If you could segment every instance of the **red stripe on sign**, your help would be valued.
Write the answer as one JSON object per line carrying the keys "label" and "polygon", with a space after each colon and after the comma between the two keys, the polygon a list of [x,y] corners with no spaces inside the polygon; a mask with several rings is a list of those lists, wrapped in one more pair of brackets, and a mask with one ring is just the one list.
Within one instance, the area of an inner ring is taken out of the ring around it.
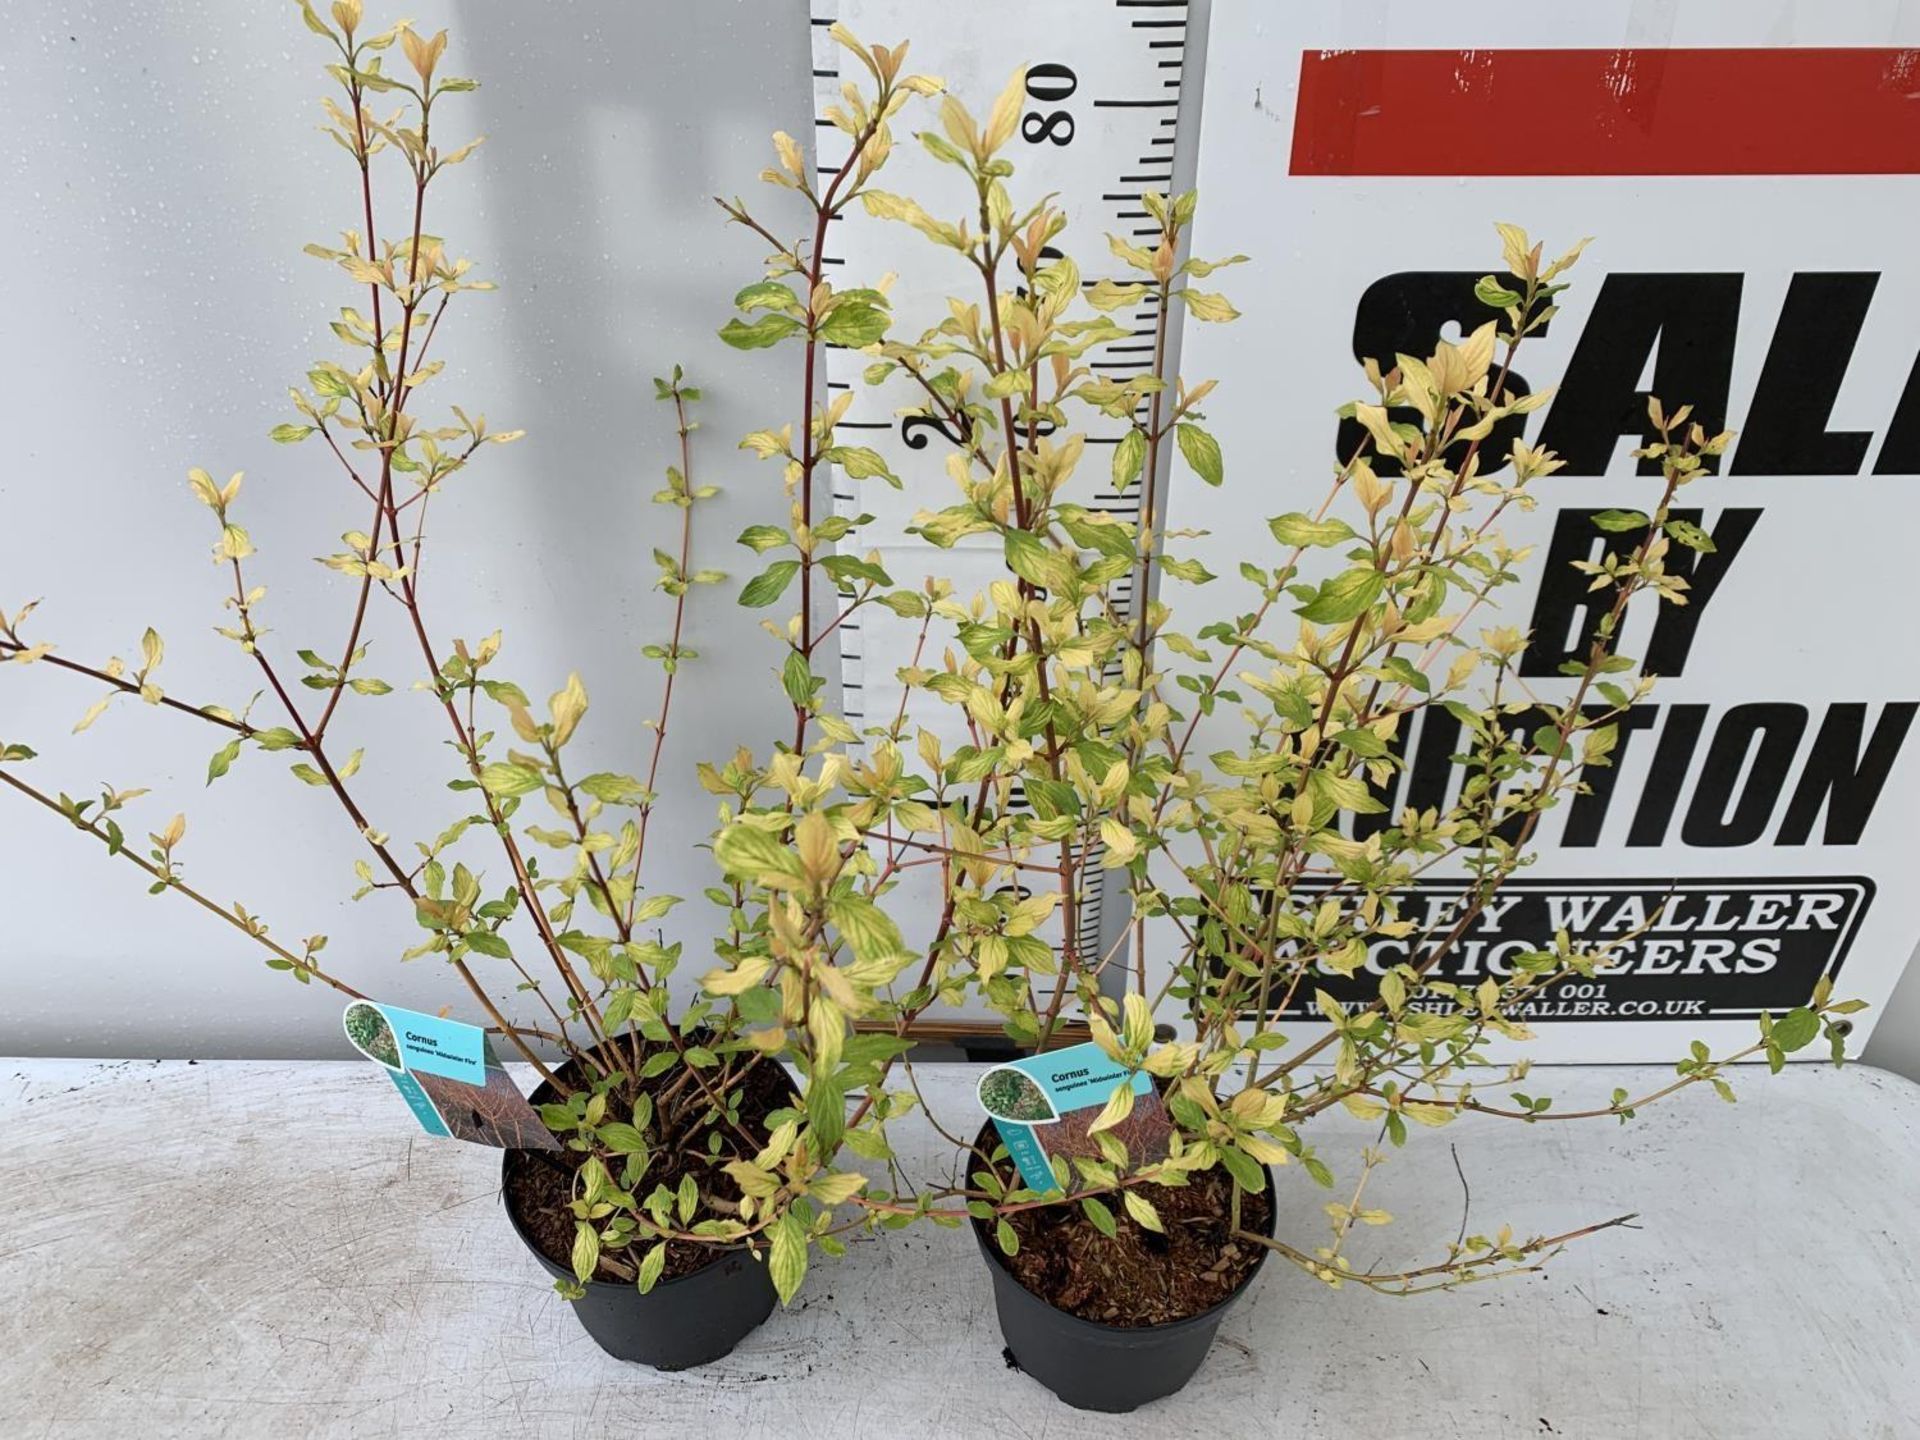
{"label": "red stripe on sign", "polygon": [[1362,50],[1303,53],[1290,170],[1293,175],[1470,176],[1824,174],[1920,173],[1920,49],[1849,48],[1639,49]]}

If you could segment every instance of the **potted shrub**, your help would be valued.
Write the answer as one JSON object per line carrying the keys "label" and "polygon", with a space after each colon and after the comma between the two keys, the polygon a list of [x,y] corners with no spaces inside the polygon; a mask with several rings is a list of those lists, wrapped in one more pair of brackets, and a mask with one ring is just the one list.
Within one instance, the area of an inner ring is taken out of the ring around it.
{"label": "potted shrub", "polygon": [[[1066,218],[1048,199],[1017,201],[1005,152],[1024,89],[1019,73],[982,122],[949,95],[923,146],[958,175],[936,199],[860,188],[864,209],[922,232],[968,287],[918,339],[888,333],[883,299],[863,291],[843,342],[871,353],[866,384],[909,382],[920,411],[956,442],[946,464],[956,501],[920,511],[912,532],[938,548],[984,536],[1004,553],[1003,575],[971,596],[940,582],[884,601],[922,622],[899,714],[866,735],[869,760],[824,799],[841,846],[836,874],[927,951],[920,982],[894,1013],[902,1037],[921,1009],[966,988],[1003,1016],[1009,1038],[1044,1053],[1080,1018],[1123,1082],[1033,1176],[987,1124],[973,1143],[972,1184],[940,1191],[943,1222],[962,1198],[988,1264],[1011,1357],[1073,1405],[1121,1411],[1178,1389],[1196,1370],[1224,1314],[1273,1254],[1326,1282],[1408,1294],[1532,1270],[1565,1243],[1622,1219],[1551,1237],[1464,1236],[1431,1264],[1392,1274],[1354,1270],[1345,1252],[1355,1231],[1390,1218],[1365,1202],[1369,1175],[1411,1132],[1470,1112],[1532,1123],[1633,1115],[1652,1101],[1704,1083],[1731,1100],[1728,1065],[1764,1055],[1774,1066],[1826,1032],[1838,1062],[1851,1003],[1820,990],[1732,1055],[1694,1044],[1668,1087],[1573,1113],[1520,1089],[1526,1064],[1485,1068],[1484,1038],[1528,1039],[1523,1007],[1569,977],[1591,976],[1617,946],[1557,941],[1472,988],[1434,972],[1528,853],[1540,817],[1609,760],[1619,718],[1654,682],[1617,648],[1621,619],[1637,596],[1685,604],[1686,581],[1664,563],[1674,547],[1712,544],[1671,509],[1678,491],[1707,475],[1731,438],[1650,403],[1662,492],[1650,511],[1607,511],[1597,523],[1633,543],[1584,569],[1613,603],[1551,699],[1517,683],[1524,634],[1497,626],[1492,602],[1524,562],[1497,528],[1561,462],[1520,439],[1518,420],[1547,397],[1507,392],[1514,355],[1547,320],[1582,245],[1551,261],[1519,228],[1501,225],[1502,268],[1477,287],[1488,315],[1457,344],[1367,362],[1364,397],[1346,408],[1353,446],[1313,510],[1275,515],[1230,581],[1181,554],[1157,488],[1171,454],[1209,485],[1223,483],[1226,460],[1203,423],[1212,385],[1168,374],[1164,322],[1146,375],[1116,382],[1082,365],[1088,347],[1124,333],[1107,314],[1148,292],[1202,324],[1232,321],[1232,304],[1195,283],[1232,261],[1181,257],[1196,197],[1142,196],[1161,229],[1157,244],[1107,238],[1128,280],[1090,282],[1063,249]],[[1396,740],[1423,707],[1445,707],[1465,729],[1457,799],[1389,816],[1375,794],[1402,762]],[[1275,1172],[1282,1167],[1336,1190],[1322,1244],[1277,1238]],[[1380,1141],[1341,1177],[1309,1145],[1306,1121],[1335,1105],[1380,1124]],[[1083,950],[1078,912],[1102,877],[1119,877],[1136,919],[1106,954]],[[983,1108],[1020,1126],[1065,1121],[1038,1087],[1018,1076],[982,1083]],[[1181,585],[1243,584],[1242,612],[1189,634],[1174,623]],[[1074,472],[1098,463],[1142,503],[1138,524],[1075,503]],[[1336,1001],[1322,977],[1356,975],[1378,941],[1400,941],[1410,959],[1384,969],[1364,1004]],[[1462,899],[1427,930],[1400,902],[1416,874],[1459,876]],[[774,297],[769,319],[735,329],[742,342],[806,329],[804,306]],[[1124,420],[1126,432],[1098,462],[1075,423],[1091,413]],[[1273,1022],[1298,996],[1327,1022],[1315,1039],[1289,1040]],[[771,886],[797,862],[767,846],[735,876]],[[910,864],[939,877],[932,906],[895,888]],[[804,468],[822,453],[766,435],[748,443]],[[1149,930],[1172,946],[1166,980],[1151,984],[1143,950]],[[878,76],[891,60],[838,36]],[[794,163],[776,182],[805,186]]]}
{"label": "potted shrub", "polygon": [[[487,447],[521,437],[438,397],[457,299],[487,288],[432,224],[441,182],[479,143],[447,144],[443,110],[475,83],[443,72],[447,33],[425,36],[402,24],[372,34],[357,0],[336,0],[325,18],[303,0],[304,23],[333,50],[327,132],[346,154],[353,216],[339,244],[306,247],[352,286],[331,330],[344,349],[311,368],[272,439],[316,451],[360,517],[326,565],[342,578],[341,637],[332,649],[299,651],[297,668],[269,633],[237,474],[223,484],[196,468],[191,493],[207,509],[231,638],[260,675],[262,699],[237,708],[182,698],[158,678],[165,646],[148,628],[139,665],[75,661],[27,630],[33,606],[0,616],[0,662],[81,677],[106,688],[77,729],[125,694],[220,730],[207,781],[220,781],[248,750],[278,754],[301,783],[328,790],[365,848],[358,890],[418,929],[406,956],[437,959],[497,1045],[531,1065],[554,1148],[504,1152],[502,1193],[512,1224],[606,1350],[669,1369],[719,1357],[800,1287],[813,1248],[838,1254],[847,1228],[906,1223],[922,1205],[865,1195],[866,1177],[840,1164],[844,1150],[882,1158],[892,1104],[875,1090],[850,1118],[847,1100],[900,1045],[889,1033],[847,1035],[844,1018],[884,1011],[883,989],[909,960],[882,915],[820,882],[834,839],[790,756],[708,770],[713,788],[741,805],[773,791],[796,803],[765,807],[719,836],[719,860],[734,871],[760,842],[790,846],[756,916],[744,883],[715,883],[706,896],[732,918],[704,990],[677,977],[683,954],[657,927],[679,900],[643,884],[656,798],[677,679],[696,656],[682,642],[688,597],[726,577],[691,565],[693,516],[714,490],[693,478],[692,408],[702,398],[676,368],[655,389],[675,414],[681,450],[655,498],[669,518],[653,551],[675,611],[670,636],[645,648],[663,676],[636,773],[577,773],[568,750],[590,707],[577,675],[541,706],[501,673],[502,637],[449,639],[426,618],[420,580],[429,503]],[[355,784],[361,753],[342,754],[332,727],[347,705],[400,703],[364,663],[369,615],[390,606],[417,651],[417,688],[439,714],[458,761],[451,783],[466,812],[435,838],[406,843],[374,827]],[[247,906],[222,904],[182,867],[185,817],[157,826],[143,847],[125,828],[139,789],[76,800],[32,778],[33,748],[14,735],[0,742],[0,786],[61,816],[148,877],[152,893],[183,896],[261,945],[271,967],[362,1002],[368,997],[323,959],[324,936],[284,945]],[[345,1018],[350,1038],[391,1070],[399,1064],[394,1035],[374,1006],[357,1003]],[[886,115],[925,81],[895,74],[877,88],[866,143],[884,156]],[[813,682],[791,663],[782,678],[795,718],[794,752],[806,747]],[[375,206],[391,177],[405,186],[395,215]],[[805,341],[808,357],[838,333],[826,325]],[[804,586],[794,633],[807,636],[810,610]]]}
{"label": "potted shrub", "polygon": [[[502,639],[441,639],[420,603],[427,503],[488,446],[519,438],[432,398],[446,309],[479,283],[428,224],[430,191],[473,147],[442,148],[438,107],[473,83],[440,75],[447,37],[364,29],[357,0],[303,18],[337,51],[331,133],[351,159],[357,217],[338,247],[309,247],[366,295],[332,326],[348,357],[317,363],[274,439],[320,451],[366,519],[324,563],[344,577],[343,641],[290,667],[266,632],[237,477],[190,473],[229,593],[226,631],[261,675],[262,700],[236,709],[180,698],[157,679],[165,647],[148,629],[138,665],[73,661],[26,629],[32,606],[0,619],[0,661],[80,676],[106,688],[80,726],[125,694],[220,729],[209,784],[251,750],[285,754],[301,782],[329,791],[366,848],[359,892],[406,915],[501,1046],[533,1065],[553,1150],[508,1151],[502,1187],[512,1223],[606,1349],[673,1369],[724,1354],[854,1228],[971,1224],[1015,1359],[1072,1404],[1119,1411],[1180,1388],[1269,1254],[1331,1283],[1410,1293],[1530,1270],[1577,1235],[1464,1237],[1430,1266],[1355,1272],[1344,1253],[1356,1228],[1385,1222],[1364,1191],[1389,1150],[1371,1146],[1328,1207],[1332,1234],[1318,1246],[1280,1239],[1279,1172],[1336,1183],[1304,1127],[1335,1104],[1378,1122],[1385,1146],[1470,1111],[1526,1122],[1617,1116],[1701,1083],[1730,1098],[1727,1065],[1837,1037],[1850,1009],[1821,990],[1732,1055],[1694,1048],[1662,1091],[1575,1113],[1515,1089],[1526,1067],[1480,1068],[1487,1034],[1524,1040],[1521,1005],[1609,955],[1566,938],[1473,990],[1436,979],[1434,968],[1525,857],[1540,816],[1608,758],[1616,717],[1652,684],[1615,645],[1633,597],[1685,598],[1668,550],[1710,543],[1670,509],[1727,443],[1655,404],[1660,503],[1601,517],[1634,545],[1590,570],[1615,604],[1554,702],[1514,686],[1524,636],[1478,619],[1524,559],[1499,541],[1498,520],[1557,466],[1504,425],[1542,402],[1505,393],[1512,356],[1547,316],[1579,247],[1550,264],[1520,230],[1502,226],[1504,272],[1481,282],[1490,319],[1458,344],[1369,364],[1351,452],[1313,512],[1281,514],[1241,568],[1244,613],[1184,635],[1158,585],[1217,583],[1166,528],[1158,486],[1170,455],[1216,485],[1226,466],[1201,409],[1213,386],[1169,376],[1163,324],[1149,373],[1121,384],[1082,363],[1143,287],[1205,324],[1235,318],[1227,300],[1191,284],[1225,263],[1180,258],[1195,197],[1143,196],[1162,233],[1152,248],[1109,242],[1138,281],[1089,283],[1058,247],[1067,219],[1046,199],[1021,210],[1007,189],[1021,75],[980,122],[949,96],[922,143],[958,175],[963,221],[876,187],[902,107],[941,86],[834,27],[866,76],[834,114],[854,158],[820,186],[785,135],[766,178],[811,206],[812,236],[790,241],[736,200],[724,209],[772,249],[721,337],[738,348],[793,345],[803,390],[799,416],[744,443],[780,465],[788,513],[739,537],[762,559],[739,600],[771,611],[791,738],[698,769],[720,810],[712,841],[725,934],[693,987],[656,925],[679,901],[641,883],[690,596],[725,577],[692,567],[694,390],[677,369],[656,384],[683,442],[658,499],[674,520],[656,553],[676,623],[647,653],[663,670],[659,709],[637,774],[575,774],[567,752],[589,710],[577,677],[540,706],[501,672]],[[1063,1116],[1042,1087],[1009,1080],[983,1087],[986,1107],[1056,1145],[1032,1174],[991,1126],[942,1128],[972,1160],[967,1183],[901,1189],[885,1126],[919,1102],[907,1053],[922,1016],[974,994],[1000,1015],[1013,1042],[1044,1057],[1076,1023],[1119,1080],[1096,1109]],[[939,548],[984,536],[1005,556],[1005,573],[973,596],[938,578],[906,590],[855,544],[867,520],[815,511],[826,468],[898,486],[883,457],[838,435],[847,401],[815,402],[824,345],[870,352],[867,383],[900,382],[956,445],[945,466],[958,501],[920,513],[913,530]],[[394,689],[363,665],[372,607],[396,607],[454,751],[465,815],[411,851],[371,824],[330,727],[337,713]],[[30,745],[0,736],[0,786],[65,818],[165,893],[187,898],[264,947],[270,967],[366,1001],[324,958],[324,936],[287,946],[246,906],[224,906],[182,868],[182,816],[133,841],[125,829],[137,789],[78,801],[34,781]],[[837,285],[820,258],[827,227],[855,210],[926,234],[973,287],[928,334],[898,337],[884,286]],[[833,708],[832,636],[874,605],[914,624],[898,710],[860,732]],[[1389,817],[1374,796],[1410,713],[1446,706],[1468,733],[1458,800]],[[1074,419],[1094,412],[1126,423],[1104,464],[1143,503],[1136,523],[1074,503],[1074,471],[1093,462]],[[1466,882],[1456,911],[1425,935],[1398,902],[1413,874],[1444,866]],[[1079,908],[1114,876],[1137,920],[1107,954],[1081,948]],[[1376,939],[1415,941],[1362,1005],[1336,1002],[1317,977],[1355,974]],[[394,165],[409,185],[398,227],[375,221],[372,171]],[[1326,1031],[1291,1043],[1272,1021],[1296,995],[1316,996]],[[401,1042],[358,1009],[347,1030],[384,1064]],[[1171,938],[1169,978],[1150,986],[1146,931]],[[885,1186],[849,1168],[847,1154],[888,1168]],[[489,888],[476,859],[484,848],[508,877]],[[930,910],[902,881],[934,881]]]}

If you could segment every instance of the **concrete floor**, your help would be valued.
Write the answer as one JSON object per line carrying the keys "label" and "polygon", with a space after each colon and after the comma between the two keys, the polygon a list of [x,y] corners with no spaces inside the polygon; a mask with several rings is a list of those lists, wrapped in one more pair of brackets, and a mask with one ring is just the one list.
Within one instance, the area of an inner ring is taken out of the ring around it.
{"label": "concrete floor", "polygon": [[[1561,1257],[1547,1274],[1410,1301],[1329,1290],[1280,1264],[1269,1264],[1184,1395],[1121,1418],[1071,1411],[1004,1363],[986,1276],[969,1235],[929,1228],[857,1246],[846,1260],[816,1267],[797,1301],[715,1367],[671,1377],[606,1359],[581,1331],[498,1213],[495,1153],[420,1135],[385,1079],[365,1063],[31,1061],[0,1062],[0,1437],[504,1434],[741,1437],[958,1437],[1307,1436],[1898,1437],[1920,1434],[1920,1086],[1871,1069],[1797,1066],[1781,1077],[1745,1074],[1737,1107],[1695,1091],[1623,1128],[1610,1122],[1531,1127],[1480,1120],[1419,1134],[1376,1175],[1367,1199],[1398,1217],[1354,1258],[1392,1266],[1429,1260],[1459,1229],[1461,1196],[1450,1143],[1472,1185],[1472,1228],[1548,1233],[1631,1209],[1645,1227],[1592,1237]],[[1536,1072],[1534,1088],[1570,1107],[1671,1073],[1619,1067]],[[1282,1174],[1282,1236],[1318,1244],[1326,1198],[1296,1170]],[[1315,1123],[1319,1152],[1344,1175],[1372,1130],[1340,1114]],[[922,1082],[944,1114],[963,1113],[972,1070],[922,1066]],[[941,1149],[932,1133],[902,1124],[896,1143],[924,1175]]]}

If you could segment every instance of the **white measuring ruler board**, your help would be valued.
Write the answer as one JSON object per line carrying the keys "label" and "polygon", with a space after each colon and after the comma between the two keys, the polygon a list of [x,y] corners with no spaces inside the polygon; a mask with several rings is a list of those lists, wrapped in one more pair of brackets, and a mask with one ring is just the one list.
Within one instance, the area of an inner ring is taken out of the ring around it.
{"label": "white measuring ruler board", "polygon": [[[904,0],[813,0],[811,13],[816,104],[815,163],[823,187],[847,157],[849,138],[821,117],[848,78],[867,83],[864,67],[827,33],[838,21],[865,44],[912,42],[907,70],[936,74],[981,117],[1018,67],[1025,66],[1027,99],[1015,135],[1003,153],[1016,167],[1008,185],[1017,211],[1053,193],[1072,223],[1054,245],[1077,261],[1084,285],[1132,279],[1107,248],[1109,232],[1146,245],[1160,230],[1139,200],[1144,191],[1172,193],[1192,171],[1179,143],[1183,75],[1189,82],[1189,0],[1004,0],[935,6]],[[826,383],[834,396],[851,388],[856,397],[839,427],[845,442],[874,448],[906,483],[903,490],[833,472],[835,508],[875,518],[853,538],[861,554],[874,548],[897,585],[914,589],[930,573],[948,577],[963,600],[1006,574],[1000,544],[979,536],[943,552],[905,533],[916,512],[952,505],[957,493],[945,467],[955,441],[930,418],[901,415],[925,396],[899,377],[873,389],[859,382],[868,357],[829,346]],[[858,204],[829,229],[825,273],[839,286],[870,285],[893,272],[894,335],[916,337],[946,316],[949,293],[979,302],[981,282],[965,261],[904,225],[871,219]],[[845,716],[857,728],[890,722],[903,700],[897,671],[911,661],[919,625],[873,604],[840,627]],[[896,120],[894,149],[874,188],[910,195],[937,216],[955,220],[974,211],[970,187],[958,170],[935,161],[912,137],[919,129],[938,129],[937,103],[915,102]],[[1087,449],[1068,491],[1077,504],[1129,517],[1137,515],[1141,485],[1123,495],[1111,489],[1111,451],[1127,431],[1123,424],[1076,405],[1069,423],[1086,435]],[[1099,375],[1121,380],[1152,371],[1158,299],[1149,293],[1138,306],[1112,314],[1131,333],[1090,352],[1085,361]],[[1083,859],[1087,876],[1077,927],[1081,955],[1105,953],[1126,922],[1119,903],[1108,904],[1097,850]],[[925,944],[942,904],[936,869],[906,870],[894,909],[910,943]],[[906,713],[953,749],[968,737],[951,710],[916,694]],[[934,630],[922,663],[937,668],[952,637]],[[1132,613],[1132,576],[1116,582],[1116,602]]]}

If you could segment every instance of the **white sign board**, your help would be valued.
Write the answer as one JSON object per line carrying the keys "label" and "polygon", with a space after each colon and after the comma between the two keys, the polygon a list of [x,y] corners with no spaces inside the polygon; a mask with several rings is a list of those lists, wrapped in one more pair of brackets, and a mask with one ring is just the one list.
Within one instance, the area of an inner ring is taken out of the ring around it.
{"label": "white sign board", "polygon": [[[1820,975],[1877,1007],[1856,1017],[1857,1051],[1920,934],[1909,896],[1920,879],[1920,652],[1909,622],[1920,503],[1920,177],[1920,8],[1695,0],[1683,6],[1262,5],[1222,1],[1210,21],[1195,255],[1256,257],[1219,278],[1245,318],[1229,326],[1188,326],[1182,373],[1225,380],[1208,416],[1228,460],[1224,492],[1176,477],[1168,522],[1212,531],[1188,549],[1222,579],[1172,595],[1182,632],[1250,606],[1236,567],[1268,516],[1317,505],[1335,465],[1338,406],[1365,393],[1355,357],[1420,353],[1490,315],[1471,295],[1475,279],[1500,267],[1494,220],[1521,224],[1553,253],[1595,235],[1548,332],[1522,349],[1520,384],[1557,395],[1528,419],[1527,439],[1560,452],[1568,468],[1536,486],[1539,509],[1504,526],[1510,541],[1536,546],[1524,585],[1506,591],[1498,620],[1533,632],[1527,679],[1544,699],[1564,699],[1569,683],[1555,674],[1594,618],[1572,561],[1601,544],[1592,511],[1651,507],[1659,481],[1635,474],[1648,391],[1740,433],[1721,471],[1683,496],[1718,547],[1691,560],[1692,605],[1634,612],[1621,647],[1663,677],[1622,728],[1615,769],[1592,773],[1593,793],[1547,816],[1540,859],[1490,907],[1443,972],[1471,983],[1563,927],[1596,940],[1635,931],[1671,895],[1667,916],[1627,946],[1612,972],[1562,987],[1535,1012],[1537,1059],[1593,1061],[1671,1059],[1696,1035],[1721,1050],[1752,1037],[1756,1014],[1804,1003]],[[1436,803],[1450,784],[1455,721],[1432,710],[1406,740],[1408,765],[1389,806]]]}

